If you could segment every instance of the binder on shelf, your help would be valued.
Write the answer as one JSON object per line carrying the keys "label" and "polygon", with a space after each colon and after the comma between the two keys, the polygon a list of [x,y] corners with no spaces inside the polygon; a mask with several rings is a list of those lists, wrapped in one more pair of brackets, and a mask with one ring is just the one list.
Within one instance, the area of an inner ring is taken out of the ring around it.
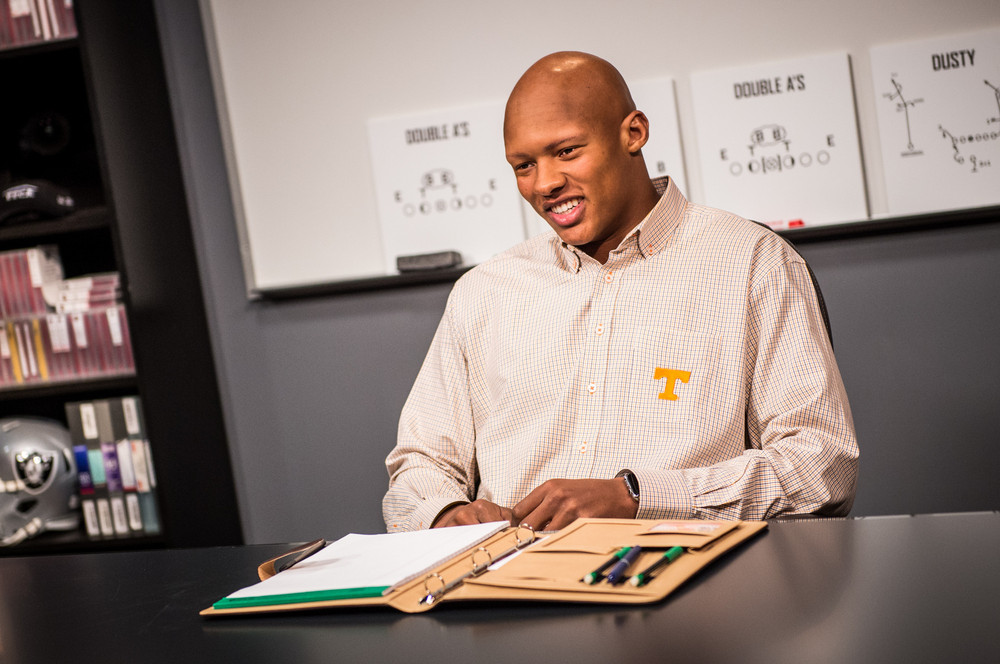
{"label": "binder on shelf", "polygon": [[130,441],[136,475],[137,489],[142,512],[143,528],[147,535],[155,535],[160,533],[161,529],[155,491],[156,483],[152,460],[153,459],[148,439],[143,432],[141,439],[134,439]]}
{"label": "binder on shelf", "polygon": [[90,311],[118,305],[121,301],[121,289],[119,273],[102,273],[87,276],[61,280],[50,285],[45,291],[46,299],[57,313],[69,313]]}
{"label": "binder on shelf", "polygon": [[0,0],[0,49],[28,45],[42,42],[66,39],[76,37],[77,33],[72,0]]}
{"label": "binder on shelf", "polygon": [[85,529],[89,539],[99,539],[101,535],[95,500],[95,489],[90,470],[90,461],[86,445],[77,445],[75,433],[73,437],[74,442],[73,448],[78,474],[78,488]]}
{"label": "binder on shelf", "polygon": [[121,301],[121,285],[118,273],[107,272],[64,280],[58,248],[51,244],[27,249],[0,252],[0,319],[4,340],[0,347],[0,387],[46,381],[61,382],[135,373],[131,339],[125,308]]}
{"label": "binder on shelf", "polygon": [[42,316],[9,320],[2,323],[4,341],[0,353],[5,369],[0,369],[0,384],[22,384],[46,381],[69,381],[92,378],[131,374],[135,370],[131,338],[124,305],[120,305],[76,314],[47,314]]}
{"label": "binder on shelf", "polygon": [[130,529],[136,534],[154,535],[160,533],[160,525],[154,490],[154,481],[150,465],[152,457],[144,430],[140,398],[132,396],[109,400],[111,419],[119,459]]}
{"label": "binder on shelf", "polygon": [[0,252],[0,307],[5,318],[13,318],[30,317],[44,314],[49,310],[46,300],[46,291],[54,284],[62,280],[63,272],[58,248],[53,245],[43,245],[31,248]]}
{"label": "binder on shelf", "polygon": [[95,314],[101,332],[102,344],[106,358],[106,374],[120,374],[132,371],[134,367],[130,335],[124,306],[120,304],[99,309]]}
{"label": "binder on shelf", "polygon": [[9,0],[0,0],[0,48],[9,47],[13,42],[13,37],[11,27],[11,19],[9,5]]}
{"label": "binder on shelf", "polygon": [[0,388],[10,386],[16,384],[14,373],[13,356],[12,350],[6,330],[6,324],[0,317]]}
{"label": "binder on shelf", "polygon": [[[81,501],[92,500],[94,506],[93,510],[96,514],[96,524],[87,523],[88,508],[84,507],[84,515],[88,536],[97,539],[109,539],[115,536],[110,499],[99,430],[96,403],[89,401],[67,403],[65,408],[75,456],[78,460],[78,474],[81,457],[85,457],[89,473],[86,493],[81,492]],[[81,490],[85,486],[81,480]]]}
{"label": "binder on shelf", "polygon": [[93,539],[128,538],[160,534],[161,528],[155,493],[156,483],[139,397],[125,397],[68,403],[65,407],[79,473],[79,489],[87,535]]}
{"label": "binder on shelf", "polygon": [[41,336],[44,352],[47,358],[50,379],[54,381],[72,380],[79,375],[74,355],[68,320],[65,315],[53,314],[47,314],[41,324],[42,331]]}
{"label": "binder on shelf", "polygon": [[94,345],[91,341],[93,336],[86,312],[69,315],[69,322],[72,332],[71,336],[77,368],[77,375],[82,378],[88,378],[99,374],[99,362],[94,351]]}
{"label": "binder on shelf", "polygon": [[122,464],[119,457],[111,415],[110,402],[104,399],[94,402],[101,453],[106,477],[106,484],[111,510],[112,524],[116,537],[128,537],[131,533],[126,505],[125,491],[122,475]]}
{"label": "binder on shelf", "polygon": [[20,319],[6,322],[6,334],[11,356],[11,366],[14,380],[16,384],[44,381],[49,379],[48,364],[44,352],[44,347],[41,337],[41,332],[37,319]]}
{"label": "binder on shelf", "polygon": [[10,353],[11,369],[12,376],[14,384],[20,384],[25,382],[24,371],[23,366],[26,359],[25,353],[26,351],[23,341],[23,333],[20,333],[20,326],[13,321],[5,321],[3,333],[5,335]]}
{"label": "binder on shelf", "polygon": [[[430,551],[435,554],[455,528],[368,536],[349,535],[324,548],[321,540],[266,562],[257,569],[261,582],[234,592],[199,613],[208,616],[365,606],[388,606],[407,613],[424,612],[443,602],[479,600],[641,604],[659,602],[711,563],[766,528],[766,522],[608,519],[579,519],[561,531],[537,534],[525,527],[505,527],[505,523],[460,526],[456,529],[497,527],[491,535],[447,550],[438,563],[416,573],[404,565]],[[671,561],[646,580],[635,583],[612,583],[600,575],[596,583],[588,582],[587,577],[625,547],[639,547],[629,562],[628,577],[647,571],[671,549]],[[350,538],[380,538],[381,547],[369,552],[363,540],[355,547]],[[310,550],[319,551],[301,561]],[[675,546],[684,550],[678,558]]]}

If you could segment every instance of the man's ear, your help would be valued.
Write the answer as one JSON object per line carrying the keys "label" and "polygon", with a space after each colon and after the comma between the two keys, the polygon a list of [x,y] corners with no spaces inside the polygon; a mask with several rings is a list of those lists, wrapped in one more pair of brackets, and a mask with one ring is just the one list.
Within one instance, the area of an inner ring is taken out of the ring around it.
{"label": "man's ear", "polygon": [[621,136],[624,148],[631,154],[637,154],[647,142],[649,137],[649,123],[648,119],[642,111],[636,110],[630,113],[622,122],[621,127]]}

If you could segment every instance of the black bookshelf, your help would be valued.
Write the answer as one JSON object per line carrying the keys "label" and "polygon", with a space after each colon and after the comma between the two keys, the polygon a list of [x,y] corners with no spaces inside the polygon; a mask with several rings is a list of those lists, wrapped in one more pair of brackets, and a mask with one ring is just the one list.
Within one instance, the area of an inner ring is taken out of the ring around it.
{"label": "black bookshelf", "polygon": [[[119,271],[135,360],[136,374],[52,383],[37,383],[0,390],[0,409],[6,415],[36,415],[65,421],[66,402],[140,395],[155,466],[162,535],[118,540],[88,540],[84,533],[46,534],[0,553],[4,555],[240,544],[243,540],[216,373],[160,47],[153,0],[76,0],[77,39],[0,50],[0,73],[8,83],[0,110],[0,185],[26,179],[47,179],[71,191],[78,209],[67,217],[0,225],[0,251],[54,243],[58,246],[67,278],[102,271]],[[53,111],[69,122],[74,142],[58,164],[24,157],[22,129],[27,117]]]}

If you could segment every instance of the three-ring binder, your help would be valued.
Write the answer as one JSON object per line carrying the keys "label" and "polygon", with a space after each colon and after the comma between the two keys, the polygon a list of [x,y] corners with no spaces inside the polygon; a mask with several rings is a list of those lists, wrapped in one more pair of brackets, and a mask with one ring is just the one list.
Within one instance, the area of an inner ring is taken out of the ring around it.
{"label": "three-ring binder", "polygon": [[[495,558],[485,546],[478,546],[470,557],[472,568],[447,584],[438,572],[431,572],[424,580],[424,587],[428,594],[419,600],[421,604],[432,605],[442,596],[469,578],[476,577],[483,573],[495,562],[515,553],[535,541],[535,532],[530,526],[522,524],[514,529],[515,544],[501,553]],[[429,582],[435,578],[441,585],[432,591],[429,586]],[[485,554],[486,558],[480,562],[476,562],[477,554]],[[522,538],[521,531],[527,531],[528,535]]]}
{"label": "three-ring binder", "polygon": [[[205,616],[342,608],[357,606],[388,606],[407,613],[423,612],[447,601],[505,601],[590,602],[630,604],[659,602],[713,561],[747,541],[767,527],[764,521],[735,521],[580,519],[556,533],[538,535],[526,527],[509,527],[460,552],[420,576],[382,593],[325,599],[246,606],[216,605],[200,612]],[[661,569],[645,583],[587,584],[580,580],[624,546],[641,547],[642,556],[633,563],[634,570],[645,570],[672,547],[682,547],[685,553]]]}

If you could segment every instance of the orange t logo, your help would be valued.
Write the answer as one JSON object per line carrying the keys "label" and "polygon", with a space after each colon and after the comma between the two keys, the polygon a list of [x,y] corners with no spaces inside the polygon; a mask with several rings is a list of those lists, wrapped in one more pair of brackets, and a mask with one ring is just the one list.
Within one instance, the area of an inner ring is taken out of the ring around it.
{"label": "orange t logo", "polygon": [[655,380],[668,379],[663,391],[658,396],[659,399],[670,400],[677,400],[678,396],[674,391],[678,380],[685,384],[690,380],[691,373],[687,371],[656,367],[654,375]]}

